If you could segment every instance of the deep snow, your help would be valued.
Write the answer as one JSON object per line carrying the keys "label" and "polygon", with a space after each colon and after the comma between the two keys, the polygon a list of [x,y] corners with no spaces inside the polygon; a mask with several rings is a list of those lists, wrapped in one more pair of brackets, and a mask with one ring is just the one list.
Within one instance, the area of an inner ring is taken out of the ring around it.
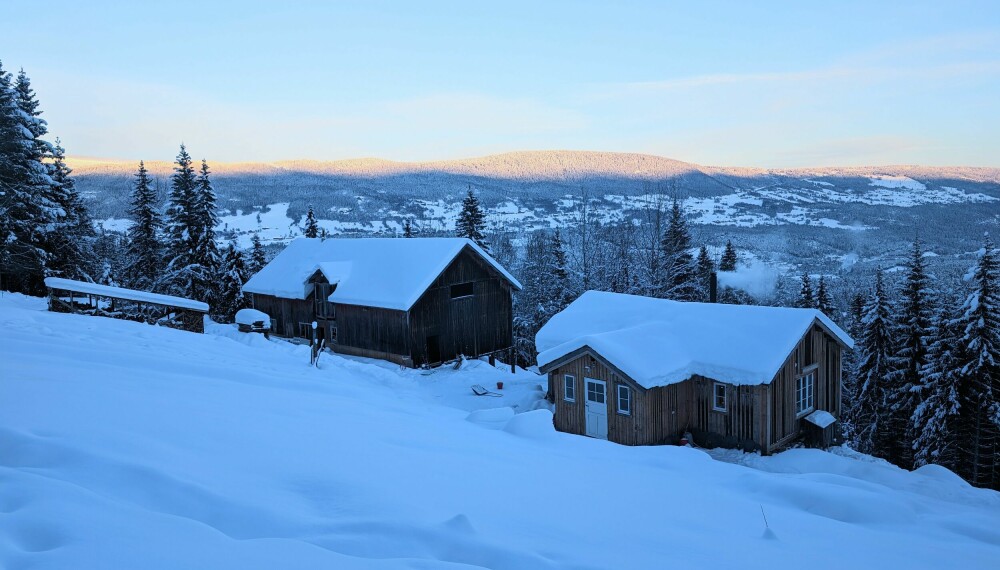
{"label": "deep snow", "polygon": [[[798,449],[771,457],[673,447],[632,448],[553,431],[548,411],[469,411],[514,404],[521,410],[538,406],[539,377],[522,371],[515,376],[479,361],[425,375],[391,365],[323,354],[319,370],[309,367],[307,348],[215,325],[204,335],[122,321],[44,312],[44,300],[4,294],[0,303],[0,568],[668,568],[672,567],[755,568],[991,568],[1000,560],[1000,493],[972,488],[944,469],[930,467],[911,473],[845,450],[835,453]],[[473,397],[468,386],[478,383],[495,391],[497,380],[505,381],[502,398]]]}

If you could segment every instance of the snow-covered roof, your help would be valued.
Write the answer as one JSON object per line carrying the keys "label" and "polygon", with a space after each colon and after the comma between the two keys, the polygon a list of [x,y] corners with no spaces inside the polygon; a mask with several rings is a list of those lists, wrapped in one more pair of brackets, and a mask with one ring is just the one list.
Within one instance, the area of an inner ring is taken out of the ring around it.
{"label": "snow-covered roof", "polygon": [[312,293],[312,286],[306,282],[318,269],[332,283],[338,284],[328,300],[338,303],[408,310],[457,256],[467,246],[494,268],[518,290],[522,287],[513,276],[475,243],[465,238],[337,238],[324,240],[301,238],[294,241],[243,286],[245,292],[304,300]]}
{"label": "snow-covered roof", "polygon": [[746,385],[770,383],[806,331],[817,321],[846,346],[853,347],[853,340],[819,310],[807,309],[682,302],[589,290],[551,319],[537,333],[538,364],[542,368],[579,349],[589,347],[642,386],[649,388],[682,382],[694,374],[733,384]]}
{"label": "snow-covered roof", "polygon": [[825,428],[836,422],[836,418],[829,412],[824,410],[817,410],[804,417],[805,420],[821,428]]}
{"label": "snow-covered roof", "polygon": [[185,298],[98,284],[53,277],[49,277],[44,280],[45,285],[51,289],[61,290],[148,303],[187,309],[203,312],[208,312],[210,306],[206,303]]}

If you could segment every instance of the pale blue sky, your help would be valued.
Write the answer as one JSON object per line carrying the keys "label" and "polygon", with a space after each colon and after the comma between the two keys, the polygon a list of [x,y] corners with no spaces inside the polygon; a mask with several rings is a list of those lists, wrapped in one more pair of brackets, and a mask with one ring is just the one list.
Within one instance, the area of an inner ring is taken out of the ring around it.
{"label": "pale blue sky", "polygon": [[1000,166],[1000,1],[876,2],[710,2],[382,2],[120,2],[50,1],[5,3],[0,57],[9,72],[23,66],[33,81],[54,135],[61,136],[70,154],[125,159],[171,159],[183,140],[195,156],[221,161],[379,157],[400,160],[448,159],[514,150],[567,149],[645,152],[703,164],[780,167],[903,163]]}

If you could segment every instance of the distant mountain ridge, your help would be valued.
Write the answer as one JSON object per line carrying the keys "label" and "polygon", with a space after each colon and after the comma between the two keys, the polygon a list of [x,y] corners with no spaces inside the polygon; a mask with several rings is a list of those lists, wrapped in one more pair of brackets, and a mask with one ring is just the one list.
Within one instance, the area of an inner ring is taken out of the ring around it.
{"label": "distant mountain ridge", "polygon": [[[301,234],[304,214],[312,206],[323,228],[335,235],[399,235],[406,219],[423,235],[450,235],[465,193],[472,187],[486,210],[488,224],[517,236],[538,229],[563,228],[572,240],[583,216],[615,233],[615,227],[640,226],[650,219],[650,207],[666,205],[672,195],[681,198],[697,241],[718,249],[731,239],[740,249],[784,267],[810,267],[817,271],[838,271],[857,262],[886,267],[897,265],[918,230],[929,250],[941,256],[958,256],[979,249],[984,231],[1000,232],[1000,169],[989,167],[929,167],[913,165],[779,169],[704,166],[646,154],[568,151],[530,151],[434,162],[400,162],[371,158],[331,161],[209,162],[221,212],[220,237],[237,239],[245,246],[254,233],[269,243],[283,243]],[[124,229],[138,162],[70,158],[77,185],[96,218],[108,229]],[[145,162],[161,199],[167,196],[173,164],[164,160]]]}
{"label": "distant mountain ridge", "polygon": [[[696,173],[734,177],[863,176],[869,174],[890,174],[921,178],[957,178],[977,182],[1000,182],[1000,168],[961,166],[932,167],[916,165],[902,165],[789,168],[730,167],[705,166],[649,154],[588,151],[518,151],[471,158],[421,162],[405,162],[376,158],[359,158],[327,161],[311,160],[290,160],[267,162],[208,162],[217,175],[295,173],[368,177],[434,173],[479,176],[525,181],[566,180],[603,176],[640,180],[659,180]],[[134,171],[138,161],[112,160],[69,156],[67,160],[77,176],[110,175]],[[146,167],[155,175],[169,175],[172,171],[171,161],[146,161]]]}

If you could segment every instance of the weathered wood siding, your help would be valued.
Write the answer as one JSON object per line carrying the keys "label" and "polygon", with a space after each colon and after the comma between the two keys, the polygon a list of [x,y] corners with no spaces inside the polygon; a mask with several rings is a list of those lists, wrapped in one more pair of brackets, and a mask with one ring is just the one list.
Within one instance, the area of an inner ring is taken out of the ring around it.
{"label": "weathered wood siding", "polygon": [[830,411],[839,420],[841,411],[841,348],[838,342],[818,326],[813,326],[800,341],[789,356],[771,384],[764,387],[770,404],[769,435],[765,448],[768,452],[778,450],[798,437],[801,432],[801,417],[796,414],[796,388],[798,377],[813,370],[816,374],[814,389],[814,409]]}
{"label": "weathered wood siding", "polygon": [[315,318],[313,299],[302,300],[288,299],[260,294],[252,294],[252,307],[268,314],[272,319],[274,333],[280,336],[291,337],[300,337],[299,323],[311,323]]}
{"label": "weathered wood siding", "polygon": [[[709,447],[737,447],[750,450],[764,447],[764,439],[761,435],[763,426],[761,408],[763,400],[761,386],[750,386],[734,385],[699,376],[695,376],[684,382],[691,397],[687,402],[687,426],[695,437],[697,444]],[[723,385],[725,392],[725,411],[715,410],[715,384]]]}
{"label": "weathered wood siding", "polygon": [[[554,423],[556,429],[563,432],[586,435],[586,422],[585,418],[586,400],[584,377],[605,381],[607,388],[608,440],[627,445],[646,445],[660,442],[660,419],[658,414],[652,413],[648,391],[613,370],[601,359],[590,353],[586,353],[549,372],[549,384],[552,389],[555,404]],[[617,412],[617,387],[620,383],[628,386],[632,392],[632,411],[628,416]],[[565,374],[573,375],[576,388],[575,402],[566,401],[564,379]]]}
{"label": "weathered wood siding", "polygon": [[[512,344],[512,286],[502,275],[467,247],[455,258],[411,309],[409,339],[414,365],[428,363],[428,337],[437,336],[440,361],[450,360],[462,355],[473,357],[510,348]],[[451,286],[472,282],[473,296],[451,299]]]}
{"label": "weathered wood siding", "polygon": [[403,358],[409,358],[410,353],[408,342],[407,313],[402,311],[354,305],[336,304],[337,342],[331,345],[337,352],[384,359],[402,363]]}

